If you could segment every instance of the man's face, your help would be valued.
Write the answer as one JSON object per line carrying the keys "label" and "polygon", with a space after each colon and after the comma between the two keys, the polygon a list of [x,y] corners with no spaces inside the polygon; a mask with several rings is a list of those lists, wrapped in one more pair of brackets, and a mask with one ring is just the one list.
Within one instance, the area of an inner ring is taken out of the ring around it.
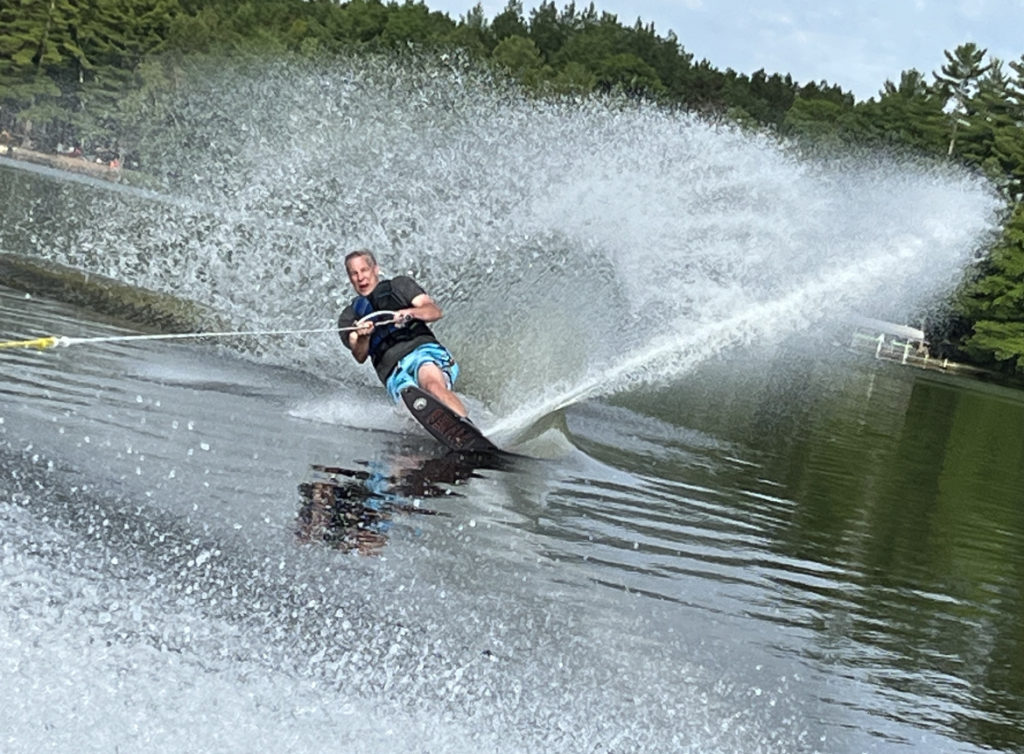
{"label": "man's face", "polygon": [[375,289],[379,281],[379,267],[375,264],[371,263],[367,257],[359,256],[350,260],[347,265],[347,271],[350,282],[357,293],[361,296],[367,295]]}

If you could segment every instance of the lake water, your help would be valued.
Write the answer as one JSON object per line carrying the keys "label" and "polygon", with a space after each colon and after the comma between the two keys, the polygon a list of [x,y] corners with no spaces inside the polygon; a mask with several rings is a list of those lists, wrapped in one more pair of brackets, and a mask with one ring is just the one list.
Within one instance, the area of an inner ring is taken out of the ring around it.
{"label": "lake water", "polygon": [[[464,365],[462,388],[481,427],[521,457],[473,463],[447,455],[324,333],[230,341],[112,341],[44,350],[0,349],[0,676],[0,750],[15,751],[979,752],[1024,750],[1024,398],[1010,389],[894,365],[848,352],[847,313],[899,318],[949,286],[992,226],[993,198],[971,178],[920,166],[845,159],[808,165],[761,138],[642,108],[577,110],[510,99],[473,81],[408,91],[379,85],[389,72],[353,70],[233,72],[234,89],[209,80],[175,109],[191,127],[187,171],[179,150],[150,154],[155,184],[144,189],[0,166],[0,251],[23,260],[56,262],[165,295],[206,328],[188,302],[200,302],[223,329],[329,328],[348,295],[337,251],[374,245],[388,272],[413,271],[449,312],[436,329]],[[4,338],[120,336],[173,328],[102,277],[73,292],[26,293],[41,277],[0,288],[0,330]],[[229,118],[211,124],[199,117],[215,95]],[[161,120],[162,145],[186,144]],[[280,142],[280,120],[304,125]],[[312,100],[327,81],[331,106]]]}

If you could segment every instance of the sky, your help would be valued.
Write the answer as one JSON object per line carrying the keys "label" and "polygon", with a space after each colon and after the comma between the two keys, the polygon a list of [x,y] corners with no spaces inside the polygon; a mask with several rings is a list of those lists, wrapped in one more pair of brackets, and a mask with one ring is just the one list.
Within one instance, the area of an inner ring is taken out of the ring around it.
{"label": "sky", "polygon": [[[682,46],[697,61],[705,58],[716,68],[750,74],[762,68],[769,73],[790,74],[800,84],[825,80],[853,93],[859,101],[877,96],[887,79],[897,83],[903,71],[915,68],[929,79],[945,62],[944,51],[972,41],[1005,64],[1024,57],[1024,0],[593,0],[597,11],[615,13],[622,24],[631,26],[639,16],[645,24],[653,22],[660,37],[673,30]],[[477,0],[423,0],[430,9],[444,12],[457,21]],[[482,0],[481,4],[489,21],[505,8],[507,0]],[[540,0],[523,0],[526,18]],[[591,0],[575,0],[578,8],[586,7]],[[561,10],[569,0],[555,0]]]}

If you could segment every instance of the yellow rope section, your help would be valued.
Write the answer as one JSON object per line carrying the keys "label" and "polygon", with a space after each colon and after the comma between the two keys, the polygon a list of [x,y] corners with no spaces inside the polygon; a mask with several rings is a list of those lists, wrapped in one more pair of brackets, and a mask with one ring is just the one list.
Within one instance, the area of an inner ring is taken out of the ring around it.
{"label": "yellow rope section", "polygon": [[32,348],[42,350],[54,347],[58,344],[58,338],[54,336],[49,336],[29,340],[11,341],[0,341],[0,349],[15,348]]}

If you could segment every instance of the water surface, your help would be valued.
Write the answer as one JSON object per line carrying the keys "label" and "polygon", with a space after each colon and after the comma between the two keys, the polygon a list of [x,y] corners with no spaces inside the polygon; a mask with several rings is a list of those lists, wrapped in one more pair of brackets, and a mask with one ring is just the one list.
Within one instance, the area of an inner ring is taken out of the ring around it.
{"label": "water surface", "polygon": [[168,330],[170,321],[243,330],[328,329],[350,294],[339,265],[343,250],[374,246],[388,274],[411,271],[447,309],[437,331],[463,363],[462,389],[480,426],[525,458],[475,463],[446,455],[341,349],[333,333],[231,340],[90,342],[46,351],[0,350],[0,673],[0,733],[3,751],[424,751],[966,752],[1023,750],[1024,403],[1015,391],[877,362],[846,353],[848,314],[906,319],[953,286],[994,227],[996,200],[976,178],[887,156],[845,155],[810,163],[773,140],[652,108],[531,102],[471,74],[361,62],[317,72],[288,66],[207,71],[160,103],[176,117],[141,125],[147,190],[0,165],[0,253],[88,272],[86,288],[40,287],[30,274],[0,291],[3,338],[111,336]]}

